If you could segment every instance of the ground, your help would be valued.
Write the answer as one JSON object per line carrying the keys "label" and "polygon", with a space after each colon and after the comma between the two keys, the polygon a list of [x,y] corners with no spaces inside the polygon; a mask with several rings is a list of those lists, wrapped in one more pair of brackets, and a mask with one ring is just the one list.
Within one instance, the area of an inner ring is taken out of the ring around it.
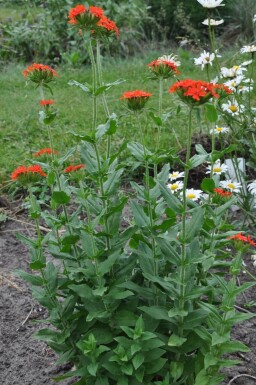
{"label": "ground", "polygon": [[[27,248],[15,237],[16,231],[28,236],[33,236],[35,227],[27,220],[26,213],[20,211],[20,205],[8,207],[1,200],[2,206],[1,210],[8,213],[8,220],[0,223],[0,327],[2,343],[0,347],[0,369],[1,385],[54,385],[53,377],[64,372],[71,366],[60,366],[56,365],[57,358],[53,351],[44,343],[36,340],[32,336],[35,331],[41,328],[41,324],[33,321],[45,319],[46,311],[32,299],[29,288],[20,278],[15,275],[15,270],[20,269],[28,271],[29,255]],[[227,371],[228,375],[227,380],[221,385],[228,384],[231,379],[240,374],[245,374],[256,377],[256,317],[236,326],[233,332],[233,337],[249,346],[251,350],[249,353],[238,353],[232,357],[241,360],[241,364]],[[237,304],[239,311],[246,311],[244,305],[250,301],[256,301],[255,288],[246,291],[246,297],[241,297]],[[231,384],[242,385],[255,385],[256,380],[248,377],[239,377]],[[250,279],[244,273],[240,278],[241,283]],[[247,258],[247,266],[253,272],[251,261]],[[66,380],[60,384],[68,385],[73,382]],[[249,311],[256,311],[255,307]]]}

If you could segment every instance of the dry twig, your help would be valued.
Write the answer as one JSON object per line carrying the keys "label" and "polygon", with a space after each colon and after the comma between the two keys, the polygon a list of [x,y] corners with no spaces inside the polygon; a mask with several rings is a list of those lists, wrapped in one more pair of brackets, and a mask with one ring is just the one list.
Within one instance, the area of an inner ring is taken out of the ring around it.
{"label": "dry twig", "polygon": [[246,374],[242,374],[235,376],[232,380],[231,379],[227,385],[231,385],[235,380],[241,377],[245,377],[250,378],[254,380],[256,380],[256,377]]}

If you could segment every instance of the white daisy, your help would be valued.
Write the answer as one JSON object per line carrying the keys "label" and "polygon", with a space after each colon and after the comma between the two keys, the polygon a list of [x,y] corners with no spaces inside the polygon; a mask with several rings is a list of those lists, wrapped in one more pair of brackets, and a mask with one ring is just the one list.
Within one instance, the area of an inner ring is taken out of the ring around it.
{"label": "white daisy", "polygon": [[253,23],[256,22],[256,13],[253,18]]}
{"label": "white daisy", "polygon": [[[220,20],[210,19],[210,26],[217,26],[225,22],[224,21],[223,19]],[[205,19],[202,23],[204,25],[208,26],[209,24],[209,19]]]}
{"label": "white daisy", "polygon": [[226,133],[230,131],[230,128],[228,127],[224,127],[216,126],[215,128],[210,130],[210,133],[213,134],[219,134]]}
{"label": "white daisy", "polygon": [[252,60],[247,60],[249,61],[243,61],[245,62],[241,63],[241,66],[247,66],[251,64],[252,62]]}
{"label": "white daisy", "polygon": [[203,193],[203,191],[198,189],[193,189],[193,188],[191,189],[187,189],[186,192],[186,198],[193,201],[199,200]]}
{"label": "white daisy", "polygon": [[256,255],[254,254],[250,256],[252,257],[251,258],[253,262],[253,266],[256,267]]}
{"label": "white daisy", "polygon": [[177,181],[175,182],[167,185],[167,186],[170,190],[173,193],[177,191],[182,190],[182,189],[184,185],[185,184],[181,181]]}
{"label": "white daisy", "polygon": [[196,0],[205,8],[215,8],[219,6],[223,6],[226,4],[221,4],[223,0]]}
{"label": "white daisy", "polygon": [[221,77],[228,78],[233,78],[243,74],[243,70],[244,71],[248,70],[241,65],[237,65],[230,68],[222,67],[221,70]]}
{"label": "white daisy", "polygon": [[245,93],[250,92],[254,89],[253,88],[252,86],[239,85],[237,89],[237,91],[240,95],[240,93]]}
{"label": "white daisy", "polygon": [[194,58],[194,64],[197,65],[201,65],[201,69],[203,70],[205,65],[211,65],[212,67],[212,63],[215,57],[215,54],[213,53],[209,54],[211,53],[207,52],[204,50],[204,51],[200,56],[199,58]]}
{"label": "white daisy", "polygon": [[221,181],[220,183],[220,187],[222,187],[232,192],[240,192],[240,190],[242,187],[241,183],[235,182],[234,182],[231,180],[227,180],[225,181]]}
{"label": "white daisy", "polygon": [[256,45],[252,44],[253,45],[248,45],[241,48],[240,52],[243,54],[244,53],[251,53],[256,52]]}
{"label": "white daisy", "polygon": [[252,195],[256,195],[256,180],[253,182],[248,184],[248,189]]}
{"label": "white daisy", "polygon": [[162,61],[160,60],[162,60],[174,63],[176,66],[180,66],[181,64],[181,63],[178,59],[177,55],[171,54],[169,55],[164,55],[158,58],[158,60]]}
{"label": "white daisy", "polygon": [[240,75],[224,83],[225,87],[226,86],[233,91],[236,91],[238,86],[239,86],[242,81],[243,81],[244,77],[243,75]]}
{"label": "white daisy", "polygon": [[173,172],[169,174],[169,179],[172,181],[180,178],[184,178],[184,172],[174,171]]}
{"label": "white daisy", "polygon": [[[222,175],[220,174],[224,173],[228,171],[228,166],[224,164],[222,164],[221,165],[220,160],[217,160],[213,165],[213,174],[218,175]],[[210,164],[208,167],[207,165],[207,169],[206,174],[210,174],[211,172],[211,168],[212,168]]]}
{"label": "white daisy", "polygon": [[223,111],[225,111],[234,116],[238,115],[244,111],[245,107],[245,106],[241,104],[239,105],[237,101],[234,99],[231,101],[226,102],[228,103],[223,103],[221,107],[222,107]]}

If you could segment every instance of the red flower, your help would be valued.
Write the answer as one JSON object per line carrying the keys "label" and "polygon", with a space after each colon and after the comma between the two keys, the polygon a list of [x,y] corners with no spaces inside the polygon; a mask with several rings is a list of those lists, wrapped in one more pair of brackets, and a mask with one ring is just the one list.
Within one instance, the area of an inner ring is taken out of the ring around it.
{"label": "red flower", "polygon": [[80,164],[78,165],[71,165],[65,168],[64,171],[66,173],[70,173],[70,172],[79,170],[85,168],[85,165],[84,164]]}
{"label": "red flower", "polygon": [[90,28],[98,22],[100,18],[104,17],[104,12],[101,8],[92,6],[89,7],[89,9],[84,6],[80,4],[70,10],[69,13],[68,17],[69,19],[69,23],[75,25],[79,25],[79,27],[90,27]]}
{"label": "red flower", "polygon": [[165,78],[169,78],[170,76],[179,74],[180,73],[175,63],[167,60],[157,59],[148,64],[147,66],[151,68],[151,70],[156,74],[154,75],[162,76]]}
{"label": "red flower", "polygon": [[138,90],[134,90],[136,91],[130,91],[126,92],[122,95],[120,99],[126,99],[128,103],[128,108],[135,111],[137,110],[141,110],[145,105],[149,98],[150,96],[151,98],[152,94],[144,91]]}
{"label": "red flower", "polygon": [[228,197],[232,196],[232,192],[228,191],[223,190],[225,189],[219,188],[214,188],[214,192],[221,196],[222,197]]}
{"label": "red flower", "polygon": [[31,81],[38,84],[43,85],[47,83],[49,83],[54,80],[53,77],[57,77],[58,75],[56,71],[50,67],[46,65],[34,63],[30,66],[29,66],[24,70],[22,72],[25,78],[27,78]]}
{"label": "red flower", "polygon": [[55,103],[53,100],[42,100],[39,102],[41,106],[46,106],[51,105]]}
{"label": "red flower", "polygon": [[177,82],[170,87],[169,92],[172,93],[176,92],[180,96],[183,101],[191,105],[199,105],[204,103],[208,101],[211,97],[219,98],[219,94],[216,91],[220,89],[220,85],[212,83],[208,83],[203,81],[187,79],[188,80],[182,80]]}
{"label": "red flower", "polygon": [[[114,32],[118,36],[120,35],[119,31],[116,25],[113,21],[109,19],[105,16],[104,16],[98,21],[97,25],[98,27],[102,27],[99,31],[99,32],[104,34],[107,32],[109,33],[107,34],[112,34]],[[102,29],[102,28],[103,28],[103,32]],[[97,30],[96,31],[97,33]]]}
{"label": "red flower", "polygon": [[49,66],[41,64],[33,63],[32,65],[27,67],[27,69],[22,71],[23,74],[25,78],[35,71],[38,72],[42,72],[51,73],[53,77],[54,76],[58,76],[57,72]]}
{"label": "red flower", "polygon": [[[52,149],[50,148],[44,148],[39,151],[33,154],[34,157],[42,156],[46,154],[47,155],[51,155],[52,153]],[[54,154],[55,154],[59,153],[55,150],[53,150]]]}
{"label": "red flower", "polygon": [[22,166],[20,166],[16,169],[15,169],[11,175],[11,179],[13,180],[17,180],[21,178],[25,179],[26,182],[32,181],[36,179],[35,177],[39,176],[46,177],[46,175],[42,169],[41,166],[37,165],[32,165],[28,167]]}
{"label": "red flower", "polygon": [[241,233],[234,235],[228,238],[228,239],[232,239],[244,242],[244,243],[248,243],[253,246],[256,246],[256,242],[253,241],[250,236],[245,236]]}

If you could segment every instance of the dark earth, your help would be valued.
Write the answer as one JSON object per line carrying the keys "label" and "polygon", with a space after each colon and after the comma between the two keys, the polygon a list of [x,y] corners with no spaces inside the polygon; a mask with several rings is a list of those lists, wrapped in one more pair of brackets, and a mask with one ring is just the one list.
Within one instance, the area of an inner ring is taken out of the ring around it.
{"label": "dark earth", "polygon": [[[11,204],[0,198],[0,219],[6,214],[8,219],[0,221],[0,334],[1,338],[0,349],[0,385],[54,385],[53,377],[60,375],[70,369],[70,365],[62,366],[56,365],[57,357],[53,351],[44,343],[33,338],[33,333],[41,327],[40,323],[35,323],[35,320],[41,320],[47,317],[46,310],[33,300],[28,286],[15,274],[15,270],[20,269],[28,271],[29,253],[26,247],[15,236],[16,232],[33,237],[35,230],[32,223],[27,218],[26,213],[20,209],[20,203]],[[233,354],[232,358],[241,360],[241,364],[227,370],[227,380],[221,384],[256,385],[256,317],[236,326],[233,331],[233,338],[245,343],[252,350],[248,353]],[[251,288],[237,302],[238,311],[248,311],[245,305],[251,301],[256,302],[255,288]],[[245,260],[248,270],[256,272],[249,255]],[[240,283],[251,280],[247,274],[241,274]],[[60,384],[69,385],[75,380],[64,380]],[[255,306],[248,309],[256,312]],[[247,377],[239,375],[247,375]]]}

